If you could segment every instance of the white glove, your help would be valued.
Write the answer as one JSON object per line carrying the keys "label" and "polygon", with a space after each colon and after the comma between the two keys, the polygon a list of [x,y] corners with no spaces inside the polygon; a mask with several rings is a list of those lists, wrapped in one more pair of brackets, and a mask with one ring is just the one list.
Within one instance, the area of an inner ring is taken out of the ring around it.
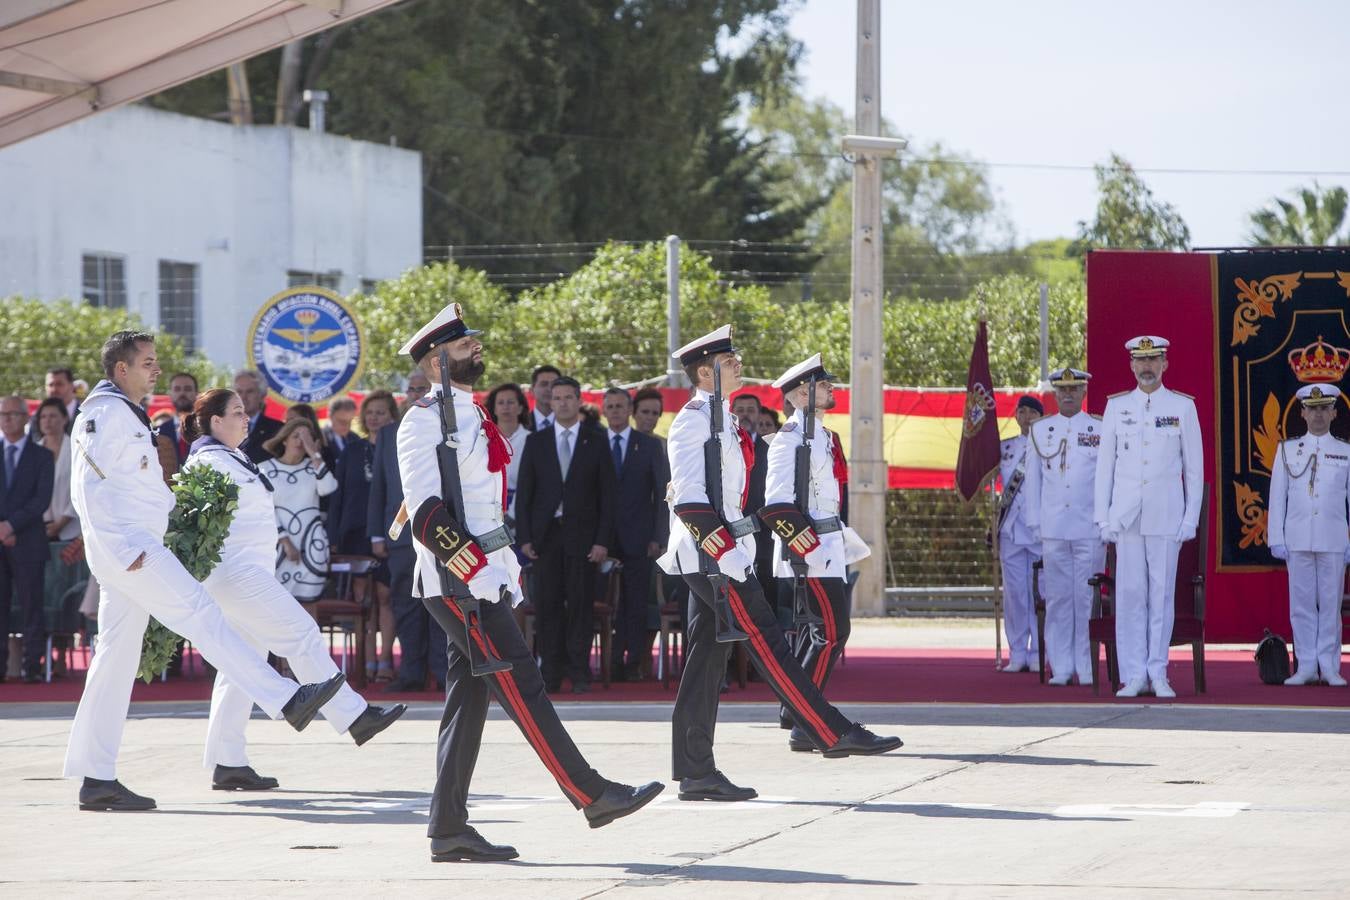
{"label": "white glove", "polygon": [[720,571],[737,582],[744,582],[747,578],[747,570],[753,566],[753,560],[737,545],[720,557],[717,562]]}
{"label": "white glove", "polygon": [[1110,529],[1107,523],[1096,523],[1099,533],[1101,542],[1105,544],[1113,544],[1117,542],[1118,538],[1118,534]]}
{"label": "white glove", "polygon": [[1193,539],[1196,537],[1197,530],[1195,526],[1189,526],[1183,523],[1176,534],[1175,540],[1179,543],[1183,543]]}
{"label": "white glove", "polygon": [[509,585],[510,579],[506,570],[499,566],[490,564],[485,566],[475,575],[469,581],[467,585],[473,596],[485,601],[494,602],[500,599],[501,588]]}
{"label": "white glove", "polygon": [[[1271,555],[1277,559],[1284,560],[1288,560],[1288,553],[1287,546],[1283,544],[1273,545],[1270,548]],[[1350,550],[1348,550],[1346,555],[1350,556]]]}
{"label": "white glove", "polygon": [[828,570],[830,561],[829,556],[825,550],[823,542],[805,555],[803,559],[809,567],[819,569],[824,569]]}

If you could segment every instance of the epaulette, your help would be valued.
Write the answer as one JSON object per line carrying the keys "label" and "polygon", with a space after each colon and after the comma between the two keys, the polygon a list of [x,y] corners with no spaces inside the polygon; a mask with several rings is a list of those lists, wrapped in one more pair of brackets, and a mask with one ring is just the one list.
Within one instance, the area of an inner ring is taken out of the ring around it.
{"label": "epaulette", "polygon": [[695,398],[697,399],[692,399],[685,405],[684,409],[700,410],[707,404],[704,400]]}
{"label": "epaulette", "polygon": [[786,423],[781,427],[780,431],[789,433],[795,431],[799,424],[794,420]]}
{"label": "epaulette", "polygon": [[436,395],[430,394],[430,393],[413,403],[414,407],[428,408],[436,404]]}
{"label": "epaulette", "polygon": [[1087,413],[1090,417],[1098,421],[1102,421],[1102,415]]}
{"label": "epaulette", "polygon": [[1194,396],[1188,394],[1180,391],[1172,390],[1172,393],[1192,401],[1194,401]]}
{"label": "epaulette", "polygon": [[1131,393],[1133,391],[1128,390],[1108,395],[1108,399],[1114,399],[1120,397],[1125,396]]}

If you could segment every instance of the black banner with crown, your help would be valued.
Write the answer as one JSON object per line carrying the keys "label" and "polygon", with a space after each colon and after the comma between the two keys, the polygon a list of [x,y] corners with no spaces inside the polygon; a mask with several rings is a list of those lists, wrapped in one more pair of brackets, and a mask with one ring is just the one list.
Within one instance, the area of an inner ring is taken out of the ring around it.
{"label": "black banner with crown", "polygon": [[[1350,249],[1230,252],[1215,257],[1216,367],[1217,402],[1215,446],[1218,457],[1214,493],[1218,500],[1218,567],[1221,572],[1263,569],[1275,564],[1266,542],[1268,497],[1271,469],[1279,441],[1303,434],[1307,430],[1294,394],[1306,384],[1325,384],[1339,387],[1350,366],[1350,333],[1345,314],[1350,301]],[[1341,438],[1350,437],[1350,408],[1342,397],[1331,432]]]}

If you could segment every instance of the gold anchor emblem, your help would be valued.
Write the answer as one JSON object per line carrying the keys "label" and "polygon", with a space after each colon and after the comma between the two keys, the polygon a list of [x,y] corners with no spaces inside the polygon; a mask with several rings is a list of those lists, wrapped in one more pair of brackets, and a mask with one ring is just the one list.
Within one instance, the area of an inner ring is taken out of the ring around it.
{"label": "gold anchor emblem", "polygon": [[463,539],[456,533],[445,526],[437,526],[435,533],[438,546],[447,551],[452,550],[460,544]]}
{"label": "gold anchor emblem", "polygon": [[785,519],[779,519],[775,524],[774,528],[781,537],[785,540],[792,540],[794,533],[793,528],[790,522]]}

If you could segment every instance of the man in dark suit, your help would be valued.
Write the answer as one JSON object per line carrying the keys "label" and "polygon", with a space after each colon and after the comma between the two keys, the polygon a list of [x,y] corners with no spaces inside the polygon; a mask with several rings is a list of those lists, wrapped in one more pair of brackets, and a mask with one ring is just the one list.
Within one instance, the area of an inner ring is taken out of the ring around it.
{"label": "man in dark suit", "polygon": [[11,604],[16,596],[23,616],[18,626],[23,635],[21,677],[24,682],[38,682],[42,680],[39,670],[45,644],[44,591],[44,570],[49,553],[42,516],[51,504],[54,476],[54,459],[51,453],[28,438],[24,431],[29,419],[26,401],[14,395],[0,400],[0,682],[7,670]]}
{"label": "man in dark suit", "polygon": [[272,456],[262,445],[280,431],[283,425],[281,421],[266,416],[264,410],[266,394],[262,377],[256,370],[242,370],[236,374],[234,381],[234,391],[239,397],[249,418],[249,430],[245,441],[239,448],[248,458],[256,463],[264,461]]}
{"label": "man in dark suit", "polygon": [[367,530],[374,556],[385,560],[389,571],[391,603],[397,635],[402,651],[398,678],[385,688],[390,692],[423,690],[427,671],[431,672],[439,689],[444,690],[447,668],[447,648],[444,633],[432,619],[420,598],[421,590],[414,597],[414,572],[416,559],[410,529],[404,528],[397,539],[389,540],[388,531],[404,499],[397,453],[397,434],[400,423],[396,421],[385,426],[375,444],[369,495]]}
{"label": "man in dark suit", "polygon": [[541,668],[547,691],[559,691],[564,674],[571,678],[575,694],[590,690],[589,651],[592,639],[594,567],[606,559],[613,540],[614,467],[601,429],[586,426],[580,419],[580,385],[566,375],[554,381],[551,391],[552,426],[527,437],[519,470],[516,500],[517,536],[523,554],[534,561],[536,632],[540,640]]}
{"label": "man in dark suit", "polygon": [[[732,398],[731,411],[737,418],[739,427],[745,430],[752,436],[754,443],[754,463],[749,474],[749,488],[744,510],[747,515],[756,515],[764,504],[766,483],[769,443],[758,434],[757,422],[762,406],[757,397],[749,393],[741,393]],[[756,577],[762,585],[775,586],[772,536],[767,529],[762,529],[754,535],[756,549],[754,563]],[[766,591],[766,598],[773,605],[775,591],[771,588]]]}
{"label": "man in dark suit", "polygon": [[622,598],[616,614],[616,632],[613,650],[614,680],[639,681],[641,657],[651,651],[646,637],[649,599],[651,595],[653,559],[662,553],[669,537],[669,511],[665,498],[669,475],[664,444],[657,438],[639,432],[629,424],[634,405],[627,391],[617,387],[606,390],[602,405],[602,413],[608,425],[605,438],[616,473],[614,547],[622,565]]}

